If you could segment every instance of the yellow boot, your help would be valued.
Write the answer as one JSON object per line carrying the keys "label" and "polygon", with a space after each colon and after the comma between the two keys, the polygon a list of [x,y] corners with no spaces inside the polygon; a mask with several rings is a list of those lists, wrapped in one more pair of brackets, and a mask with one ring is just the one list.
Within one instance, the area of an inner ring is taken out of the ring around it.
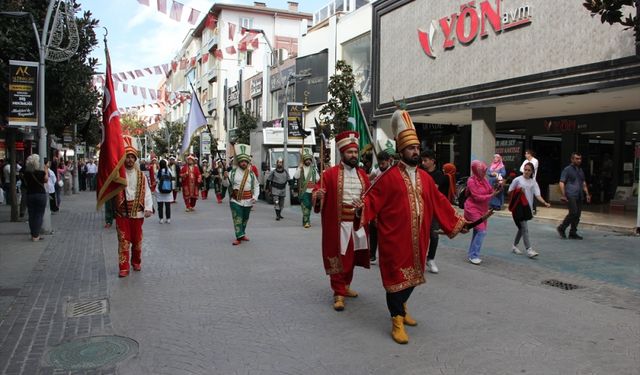
{"label": "yellow boot", "polygon": [[346,285],[346,296],[349,297],[353,298],[358,297],[358,293],[357,292],[350,289],[350,285]]}
{"label": "yellow boot", "polygon": [[404,321],[403,323],[404,318],[400,315],[392,317],[392,328],[391,335],[395,342],[399,344],[407,344],[409,339],[407,334],[404,328]]}
{"label": "yellow boot", "polygon": [[334,296],[334,302],[333,306],[336,311],[343,311],[345,307],[345,300],[344,296],[341,296],[338,295]]}
{"label": "yellow boot", "polygon": [[417,326],[418,324],[418,323],[409,313],[407,309],[406,302],[403,306],[405,314],[404,319],[404,324],[411,326]]}

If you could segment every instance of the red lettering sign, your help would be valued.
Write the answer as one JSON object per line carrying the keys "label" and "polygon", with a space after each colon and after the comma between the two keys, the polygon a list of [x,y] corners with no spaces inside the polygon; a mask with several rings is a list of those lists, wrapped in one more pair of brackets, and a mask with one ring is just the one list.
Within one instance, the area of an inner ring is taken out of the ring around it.
{"label": "red lettering sign", "polygon": [[460,5],[459,13],[455,13],[431,22],[427,31],[418,27],[418,39],[421,46],[426,55],[435,59],[436,55],[434,48],[434,38],[438,32],[442,32],[443,40],[442,49],[446,51],[454,48],[456,39],[461,45],[470,45],[479,35],[483,38],[488,36],[487,22],[496,34],[531,22],[531,7],[527,5],[501,13],[501,0],[495,0],[495,7],[489,0],[485,0],[479,3],[479,11],[475,0]]}

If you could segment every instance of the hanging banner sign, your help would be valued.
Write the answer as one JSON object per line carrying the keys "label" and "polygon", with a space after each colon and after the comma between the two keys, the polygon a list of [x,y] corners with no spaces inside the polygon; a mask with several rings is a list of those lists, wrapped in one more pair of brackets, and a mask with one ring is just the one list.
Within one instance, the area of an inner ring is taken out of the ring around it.
{"label": "hanging banner sign", "polygon": [[8,119],[8,126],[37,126],[37,88],[38,66],[38,62],[33,62],[9,60],[10,70],[10,80],[9,84],[10,104],[10,109]]}
{"label": "hanging banner sign", "polygon": [[211,134],[208,132],[202,132],[200,135],[200,153],[202,156],[211,154]]}
{"label": "hanging banner sign", "polygon": [[291,103],[287,103],[287,115],[288,137],[290,139],[300,139],[304,138],[302,126],[303,122],[302,103],[293,103],[289,102]]}

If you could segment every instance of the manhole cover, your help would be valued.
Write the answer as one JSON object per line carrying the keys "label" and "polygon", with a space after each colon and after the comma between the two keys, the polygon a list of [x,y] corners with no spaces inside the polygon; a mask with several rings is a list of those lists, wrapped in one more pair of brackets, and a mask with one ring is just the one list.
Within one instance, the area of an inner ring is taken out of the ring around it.
{"label": "manhole cover", "polygon": [[92,369],[115,364],[138,353],[138,343],[130,338],[119,336],[96,336],[79,339],[64,343],[54,348],[50,349],[45,358],[48,364],[57,369],[70,370],[77,370]]}
{"label": "manhole cover", "polygon": [[574,284],[564,282],[554,279],[548,279],[550,280],[546,280],[542,281],[542,284],[548,285],[554,287],[555,287],[566,290],[570,290],[582,288],[581,286]]}
{"label": "manhole cover", "polygon": [[67,302],[66,315],[69,318],[74,318],[87,316],[94,315],[99,315],[106,314],[108,307],[108,303],[106,299],[99,300],[76,302]]}

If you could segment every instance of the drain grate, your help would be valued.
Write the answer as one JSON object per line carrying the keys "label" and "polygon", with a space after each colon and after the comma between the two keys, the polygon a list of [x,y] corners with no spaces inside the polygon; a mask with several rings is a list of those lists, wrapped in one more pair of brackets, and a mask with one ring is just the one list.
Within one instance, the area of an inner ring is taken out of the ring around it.
{"label": "drain grate", "polygon": [[551,286],[566,290],[572,290],[581,288],[583,287],[575,284],[573,284],[564,282],[554,279],[548,279],[550,280],[546,280],[542,281],[542,284]]}
{"label": "drain grate", "polygon": [[95,315],[99,315],[106,314],[108,309],[108,299],[102,299],[98,300],[89,301],[73,302],[67,302],[66,315],[69,318],[74,318]]}

